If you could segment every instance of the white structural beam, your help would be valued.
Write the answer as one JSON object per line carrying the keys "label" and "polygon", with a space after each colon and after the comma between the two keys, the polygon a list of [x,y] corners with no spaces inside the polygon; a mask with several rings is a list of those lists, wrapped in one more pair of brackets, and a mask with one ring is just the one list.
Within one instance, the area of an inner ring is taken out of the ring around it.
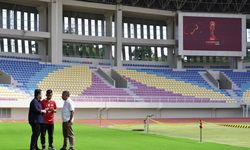
{"label": "white structural beam", "polygon": [[0,2],[12,4],[18,5],[29,6],[34,7],[38,7],[46,5],[46,3],[49,3],[53,0],[0,0]]}
{"label": "white structural beam", "polygon": [[250,49],[250,42],[247,42],[247,48]]}
{"label": "white structural beam", "polygon": [[116,25],[115,27],[116,31],[115,29],[116,41],[115,52],[115,56],[114,63],[116,67],[122,67],[121,54],[122,56],[122,19],[123,21],[122,16],[122,5],[117,5],[116,10],[117,8],[115,15],[115,21]]}
{"label": "white structural beam", "polygon": [[[116,10],[116,5],[106,4],[97,3],[89,2],[78,1],[72,0],[63,0],[63,3],[64,9],[68,10],[72,10],[80,12],[93,12],[96,14],[104,14],[108,12],[115,12]],[[171,17],[175,17],[176,13],[177,12],[172,11],[168,11],[155,9],[143,8],[128,6],[122,6],[123,8],[123,14],[124,16],[133,17],[145,18],[149,19],[160,20],[164,20],[167,18]]]}
{"label": "white structural beam", "polygon": [[[105,14],[106,28],[103,30],[106,30],[106,32],[103,32],[107,34],[103,36],[112,37],[112,28],[113,14]],[[104,45],[104,58],[106,59],[110,59],[111,62],[112,56],[112,45],[110,44],[106,44],[108,45]]]}
{"label": "white structural beam", "polygon": [[[39,6],[41,7],[37,7],[37,8],[39,15],[39,27],[38,31],[47,32],[47,23],[48,25],[47,20],[48,16],[47,11],[47,7],[43,6],[45,7]],[[38,41],[38,54],[44,57],[46,57],[46,52],[48,48],[47,43],[48,39],[44,39],[46,40],[42,40]]]}
{"label": "white structural beam", "polygon": [[47,2],[48,3],[52,1],[50,0],[36,0],[42,2]]}
{"label": "white structural beam", "polygon": [[39,31],[47,31],[47,7],[37,7],[39,15]]}
{"label": "white structural beam", "polygon": [[139,7],[125,6],[123,6],[123,11],[126,12],[134,12],[143,14],[156,15],[161,16],[174,17],[176,14],[176,12],[172,11],[168,11],[156,9],[143,8]]}
{"label": "white structural beam", "polygon": [[246,17],[247,20],[250,20],[250,14],[247,14]]}
{"label": "white structural beam", "polygon": [[62,22],[63,14],[63,9],[62,0],[52,0],[52,1],[49,5],[49,10],[50,8],[49,15],[51,16],[50,19],[51,19],[50,21],[51,31],[50,29],[51,34],[51,38],[50,42],[51,48],[51,54],[49,54],[49,57],[51,57],[51,62],[54,64],[58,64],[62,63],[62,44],[63,46],[62,39],[62,26],[63,20]]}
{"label": "white structural beam", "polygon": [[154,46],[161,47],[170,46],[174,46],[175,44],[175,40],[172,39],[168,40],[161,40],[145,39],[137,39],[127,38],[123,38],[122,41],[123,45],[131,45],[135,46],[133,45],[144,46]]}
{"label": "white structural beam", "polygon": [[75,35],[73,34],[63,34],[63,41],[65,42],[69,42],[84,43],[88,43],[103,44],[115,44],[116,41],[115,38],[110,37],[106,37],[90,36]]}
{"label": "white structural beam", "polygon": [[87,12],[85,11],[90,12],[94,11],[92,12],[96,13],[103,13],[105,11],[115,11],[116,9],[116,5],[104,4],[99,3],[87,2],[71,0],[63,0],[64,9],[65,8],[70,8],[74,7],[75,8],[74,10],[82,11]]}
{"label": "white structural beam", "polygon": [[23,39],[40,40],[51,38],[50,37],[50,33],[48,32],[40,32],[28,31],[20,30],[8,29],[4,29],[0,28],[0,37],[18,38]]}
{"label": "white structural beam", "polygon": [[161,20],[165,20],[170,17],[175,17],[176,13],[177,12],[171,11],[160,10],[154,9],[144,8],[128,6],[123,6],[123,10],[124,16],[133,17],[143,18],[146,19]]}
{"label": "white structural beam", "polygon": [[[166,21],[167,25],[167,39],[170,40],[172,39],[173,40],[175,39],[174,34],[175,27],[174,29],[175,24],[174,19],[169,19]],[[175,45],[175,42],[174,45],[170,47],[168,47],[168,51],[167,62],[168,63],[170,67],[174,67],[174,60],[176,60],[174,57],[176,57],[176,55],[174,56],[173,53]]]}

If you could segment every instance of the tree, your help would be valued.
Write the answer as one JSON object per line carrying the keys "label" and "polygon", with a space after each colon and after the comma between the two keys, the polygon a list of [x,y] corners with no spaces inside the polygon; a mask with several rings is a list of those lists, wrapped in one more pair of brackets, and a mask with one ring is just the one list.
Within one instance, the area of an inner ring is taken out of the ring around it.
{"label": "tree", "polygon": [[135,49],[133,53],[134,57],[134,60],[139,60],[152,61],[152,52],[150,47],[140,47],[138,48],[139,47],[135,48]]}
{"label": "tree", "polygon": [[68,27],[65,31],[65,33],[70,34],[74,33],[75,28],[74,30],[74,28],[70,28]]}
{"label": "tree", "polygon": [[65,56],[69,56],[69,44],[67,43],[68,44],[64,43],[63,46],[63,55]]}
{"label": "tree", "polygon": [[85,55],[86,53],[86,46],[85,46],[81,44],[79,47],[79,55],[82,59]]}
{"label": "tree", "polygon": [[100,58],[103,59],[104,57],[104,48],[100,48],[99,51]]}
{"label": "tree", "polygon": [[73,57],[90,58],[103,58],[104,56],[104,49],[102,48],[96,49],[99,47],[96,47],[92,44],[88,44],[72,43],[64,43],[63,46],[63,55],[69,57]]}

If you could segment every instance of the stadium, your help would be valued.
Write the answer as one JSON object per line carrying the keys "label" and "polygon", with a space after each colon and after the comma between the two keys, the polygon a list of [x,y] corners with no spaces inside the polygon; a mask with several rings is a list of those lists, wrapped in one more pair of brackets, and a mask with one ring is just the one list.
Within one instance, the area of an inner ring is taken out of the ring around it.
{"label": "stadium", "polygon": [[[68,90],[76,107],[75,118],[76,122],[75,127],[77,140],[76,149],[102,150],[153,149],[198,149],[249,149],[250,127],[249,109],[250,97],[250,2],[246,0],[150,0],[0,0],[0,136],[0,144],[3,149],[26,149],[29,141],[30,127],[26,124],[30,101],[34,98],[34,89],[42,89],[44,97],[47,89],[53,89],[53,98],[59,107],[56,117],[58,124],[55,130],[56,136],[55,144],[59,149],[61,139],[61,110],[63,103],[61,96],[63,90]],[[199,120],[203,120],[204,130],[204,142],[199,142]],[[14,145],[12,140],[17,141]]]}

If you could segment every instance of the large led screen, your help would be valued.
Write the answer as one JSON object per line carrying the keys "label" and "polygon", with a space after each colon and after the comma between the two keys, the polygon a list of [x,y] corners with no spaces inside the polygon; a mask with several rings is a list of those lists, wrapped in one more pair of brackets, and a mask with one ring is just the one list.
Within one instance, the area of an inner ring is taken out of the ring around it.
{"label": "large led screen", "polygon": [[189,17],[185,16],[183,19],[183,41],[184,47],[182,47],[186,50],[205,50],[218,51],[216,50],[225,51],[241,51],[242,49],[242,41],[241,36],[242,38],[241,27],[242,27],[241,22],[241,18],[222,18],[200,17]]}
{"label": "large led screen", "polygon": [[[222,15],[218,15],[210,16],[209,14],[205,15],[194,15],[196,14],[188,15],[183,15],[179,16],[180,25],[179,32],[180,41],[179,43],[180,49],[183,53],[187,54],[191,53],[193,55],[197,54],[200,55],[206,55],[205,51],[209,55],[213,55],[217,56],[220,55],[224,56],[228,54],[230,57],[233,53],[237,56],[241,56],[243,55],[242,51],[244,51],[245,43],[245,36],[244,31],[245,30],[243,23],[244,23],[243,18],[245,18],[241,16],[235,17],[237,16],[230,17],[229,15],[225,17]],[[234,53],[238,51],[238,54]]]}

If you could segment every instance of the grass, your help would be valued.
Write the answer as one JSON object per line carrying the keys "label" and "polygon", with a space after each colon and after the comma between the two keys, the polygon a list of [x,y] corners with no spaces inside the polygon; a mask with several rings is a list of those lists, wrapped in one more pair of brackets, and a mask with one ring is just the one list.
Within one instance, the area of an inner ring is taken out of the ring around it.
{"label": "grass", "polygon": [[[205,123],[205,125],[203,129],[203,141],[208,142],[223,144],[227,144],[228,145],[246,147],[250,148],[250,142],[249,144],[250,134],[250,129],[248,128],[239,128],[225,127],[218,124],[210,123]],[[193,123],[191,124],[151,124],[150,127],[150,133],[153,134],[165,136],[169,137],[182,138],[194,140],[199,141],[200,137],[199,123]],[[112,127],[118,129],[127,130],[143,128],[143,125],[137,125],[116,125]],[[241,123],[246,125],[248,124],[246,123]]]}
{"label": "grass", "polygon": [[[74,129],[76,140],[76,144],[75,146],[76,150],[140,150],[167,150],[165,149],[174,150],[212,150],[245,150],[250,149],[234,146],[226,145],[214,143],[206,143],[208,142],[200,143],[195,140],[179,138],[175,137],[170,137],[161,135],[151,134],[147,135],[143,133],[117,129],[103,128],[96,127],[79,124],[75,124]],[[31,131],[30,126],[26,123],[0,123],[0,149],[5,150],[27,150],[29,147],[30,137]],[[54,145],[57,150],[62,146],[62,136],[61,127],[60,123],[55,125]]]}

